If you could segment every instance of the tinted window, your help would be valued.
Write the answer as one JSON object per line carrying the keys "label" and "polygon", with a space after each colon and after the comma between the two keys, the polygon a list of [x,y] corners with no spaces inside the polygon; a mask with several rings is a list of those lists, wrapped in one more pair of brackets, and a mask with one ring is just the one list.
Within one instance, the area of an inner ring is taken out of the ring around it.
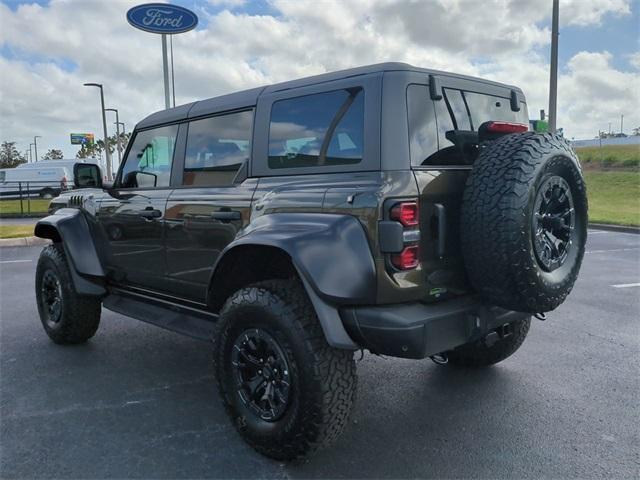
{"label": "tinted window", "polygon": [[230,185],[243,162],[250,154],[250,144],[253,115],[252,111],[241,112],[193,121],[189,123],[183,180],[183,185],[220,186]]}
{"label": "tinted window", "polygon": [[443,89],[448,107],[453,118],[453,120],[457,130],[471,130],[471,127],[466,105],[461,91],[449,89]]}
{"label": "tinted window", "polygon": [[482,123],[492,120],[524,123],[528,123],[526,109],[521,107],[520,112],[515,112],[511,110],[510,99],[471,92],[463,92],[471,114],[472,128],[476,131]]}
{"label": "tinted window", "polygon": [[178,125],[173,125],[149,130],[137,132],[132,146],[125,161],[121,176],[121,186],[126,187],[164,187],[169,185],[176,138],[178,129]]}
{"label": "tinted window", "polygon": [[[410,85],[407,90],[407,99],[409,127],[409,137],[411,161],[412,165],[417,166],[423,165],[432,155],[438,151],[438,128],[435,115],[434,107],[434,103],[430,98],[427,85]],[[445,102],[436,102],[443,106]]]}
{"label": "tinted window", "polygon": [[455,146],[453,142],[447,139],[447,133],[452,134],[456,129],[446,102],[442,100],[436,101],[431,101],[427,86],[421,85],[410,85],[407,92],[410,153],[412,166],[449,165],[458,165],[467,163],[459,148]]}
{"label": "tinted window", "polygon": [[6,174],[7,173],[3,171],[1,172],[0,173],[0,182],[5,182]]}
{"label": "tinted window", "polygon": [[272,105],[269,136],[269,167],[274,169],[283,168],[327,166],[332,165],[354,164],[362,161],[363,149],[364,111],[364,92],[359,89],[341,90],[278,101]]}

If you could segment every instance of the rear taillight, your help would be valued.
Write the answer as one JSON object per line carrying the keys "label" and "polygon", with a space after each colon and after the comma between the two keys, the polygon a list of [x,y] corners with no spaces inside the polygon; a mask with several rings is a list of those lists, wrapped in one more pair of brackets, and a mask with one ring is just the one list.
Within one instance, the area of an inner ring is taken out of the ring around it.
{"label": "rear taillight", "polygon": [[400,222],[405,227],[418,225],[419,219],[418,210],[418,206],[416,202],[402,202],[393,206],[390,211],[390,219]]}
{"label": "rear taillight", "polygon": [[62,189],[66,189],[67,187],[67,181],[68,183],[66,176],[63,176],[61,180],[61,187]]}
{"label": "rear taillight", "polygon": [[396,268],[400,270],[406,270],[413,269],[417,267],[419,262],[418,245],[413,245],[405,247],[399,254],[393,254],[390,258],[392,265]]}
{"label": "rear taillight", "polygon": [[529,127],[525,124],[508,122],[493,121],[487,123],[485,128],[487,132],[497,134],[519,133],[523,132],[528,131]]}

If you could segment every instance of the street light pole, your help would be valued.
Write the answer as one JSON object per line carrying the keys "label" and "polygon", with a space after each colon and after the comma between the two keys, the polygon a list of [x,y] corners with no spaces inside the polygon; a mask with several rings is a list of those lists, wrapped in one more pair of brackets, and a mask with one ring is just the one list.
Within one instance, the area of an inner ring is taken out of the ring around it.
{"label": "street light pole", "polygon": [[121,151],[121,143],[119,125],[120,124],[118,111],[117,109],[109,108],[110,109],[106,109],[106,111],[111,111],[115,112],[116,116],[116,133],[118,160],[118,164],[119,166],[122,160]]}
{"label": "street light pole", "polygon": [[622,113],[621,118],[621,123],[620,132],[622,135],[623,131],[623,124],[624,116]]}
{"label": "street light pole", "polygon": [[29,158],[30,162],[33,162],[33,157],[32,148],[31,148],[33,144],[34,143],[30,143],[29,146]]}
{"label": "street light pole", "polygon": [[557,80],[558,58],[559,21],[559,0],[553,0],[552,15],[552,30],[551,47],[550,70],[549,108],[549,131],[555,134],[557,126]]}
{"label": "street light pole", "polygon": [[38,162],[37,145],[37,138],[43,138],[40,136],[34,136],[34,141],[33,146],[34,144],[35,161]]}
{"label": "street light pole", "polygon": [[101,103],[102,115],[103,128],[104,140],[105,156],[106,160],[106,170],[107,178],[110,182],[112,179],[111,157],[108,143],[108,136],[106,122],[106,117],[104,103],[104,99],[103,88],[102,84],[94,83],[85,83],[84,86],[91,86],[98,87],[100,90]]}

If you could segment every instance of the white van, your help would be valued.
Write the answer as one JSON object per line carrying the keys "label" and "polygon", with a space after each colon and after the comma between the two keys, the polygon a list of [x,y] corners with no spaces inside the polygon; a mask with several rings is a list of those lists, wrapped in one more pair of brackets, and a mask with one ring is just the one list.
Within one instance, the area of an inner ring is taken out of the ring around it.
{"label": "white van", "polygon": [[73,168],[75,164],[80,163],[91,163],[96,164],[100,166],[99,160],[95,159],[61,159],[59,160],[41,160],[37,162],[23,163],[15,167],[18,169],[34,169],[54,167],[64,167],[71,173],[73,172]]}
{"label": "white van", "polygon": [[41,166],[38,168],[20,168],[0,169],[0,195],[3,199],[10,198],[31,197],[38,196],[41,198],[52,198],[69,189],[72,169],[60,166]]}

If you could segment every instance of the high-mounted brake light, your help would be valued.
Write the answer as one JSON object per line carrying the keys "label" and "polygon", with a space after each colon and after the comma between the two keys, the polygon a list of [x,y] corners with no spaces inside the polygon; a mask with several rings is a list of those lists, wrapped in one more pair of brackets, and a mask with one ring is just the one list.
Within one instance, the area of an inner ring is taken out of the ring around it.
{"label": "high-mounted brake light", "polygon": [[405,227],[409,226],[413,226],[417,225],[419,220],[418,211],[418,206],[416,202],[402,202],[393,206],[390,211],[390,218],[401,223]]}
{"label": "high-mounted brake light", "polygon": [[413,245],[405,247],[399,254],[391,255],[390,261],[394,267],[400,270],[406,270],[413,269],[417,267],[419,262],[418,253],[418,245]]}
{"label": "high-mounted brake light", "polygon": [[529,127],[525,124],[508,122],[502,122],[497,121],[493,122],[488,122],[486,127],[486,131],[492,133],[504,134],[513,133],[519,133],[523,132],[528,131]]}

